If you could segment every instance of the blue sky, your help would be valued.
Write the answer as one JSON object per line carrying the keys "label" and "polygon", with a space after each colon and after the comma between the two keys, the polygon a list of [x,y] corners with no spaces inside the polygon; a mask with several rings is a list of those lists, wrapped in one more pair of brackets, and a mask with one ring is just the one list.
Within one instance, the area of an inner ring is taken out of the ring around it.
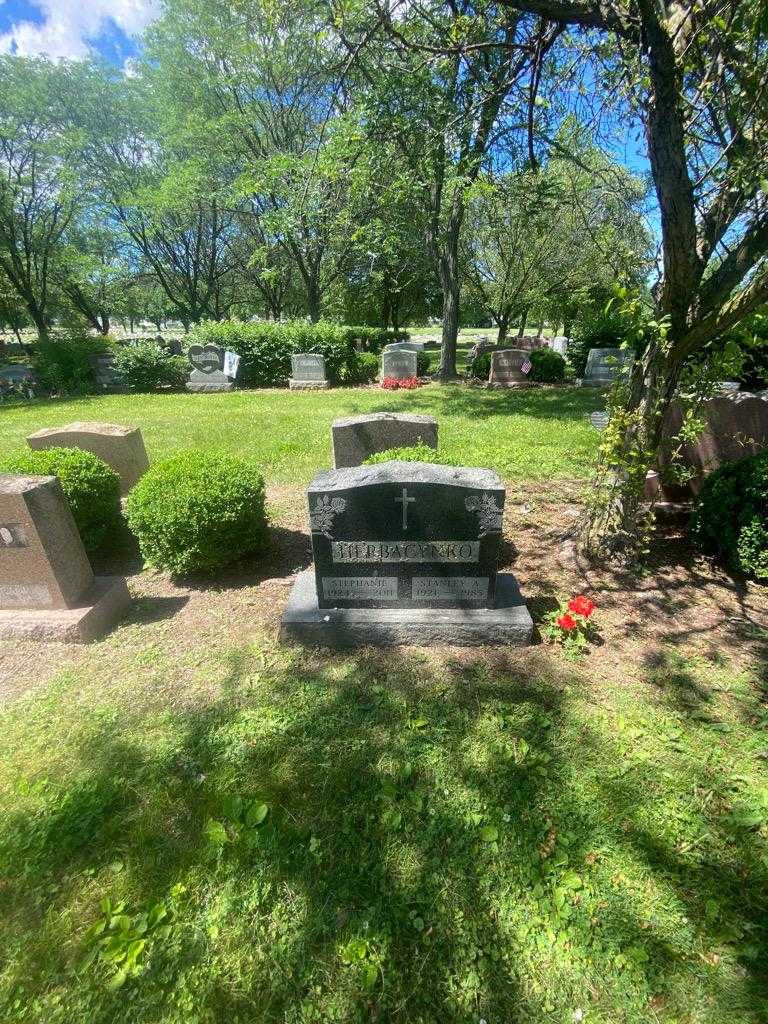
{"label": "blue sky", "polygon": [[54,58],[78,58],[98,54],[120,66],[136,55],[135,37],[143,31],[158,11],[159,3],[155,0],[0,0],[0,52],[14,52],[23,55],[44,54]]}

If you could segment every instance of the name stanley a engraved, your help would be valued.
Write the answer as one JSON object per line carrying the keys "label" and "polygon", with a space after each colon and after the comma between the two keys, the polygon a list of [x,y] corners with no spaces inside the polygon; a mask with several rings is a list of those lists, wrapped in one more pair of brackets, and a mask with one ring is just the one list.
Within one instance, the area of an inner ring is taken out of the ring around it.
{"label": "name stanley a engraved", "polygon": [[334,563],[376,562],[437,563],[477,563],[479,559],[480,545],[478,541],[448,540],[422,541],[374,541],[361,540],[357,541],[336,541],[332,543],[332,558]]}

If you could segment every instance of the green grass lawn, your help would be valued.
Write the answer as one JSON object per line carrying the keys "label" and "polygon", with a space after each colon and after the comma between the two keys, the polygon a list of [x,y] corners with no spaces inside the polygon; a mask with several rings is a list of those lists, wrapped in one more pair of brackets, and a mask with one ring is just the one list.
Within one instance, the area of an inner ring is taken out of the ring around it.
{"label": "green grass lawn", "polygon": [[86,662],[1,716],[0,799],[0,1009],[3,1021],[69,1024],[245,1022],[457,1022],[755,1024],[766,1020],[767,787],[760,751],[768,718],[754,674],[674,654],[635,676],[600,686],[544,650],[524,661],[431,661],[426,653],[313,657],[275,648],[268,638],[239,642],[224,629],[203,648],[174,650],[139,624],[123,628],[101,655],[94,648]]}
{"label": "green grass lawn", "polygon": [[25,447],[25,436],[38,429],[79,420],[105,421],[140,426],[151,461],[188,446],[219,447],[255,459],[263,468],[268,482],[308,482],[317,469],[330,467],[330,425],[336,417],[376,411],[409,411],[438,417],[441,447],[470,464],[495,468],[505,479],[585,478],[600,437],[588,420],[588,413],[603,406],[603,395],[594,389],[540,388],[523,391],[490,391],[458,385],[443,386],[432,384],[414,392],[392,393],[377,389],[335,389],[324,392],[290,392],[286,390],[241,391],[222,395],[119,395],[57,400],[41,400],[20,406],[0,408],[0,453],[10,453]]}

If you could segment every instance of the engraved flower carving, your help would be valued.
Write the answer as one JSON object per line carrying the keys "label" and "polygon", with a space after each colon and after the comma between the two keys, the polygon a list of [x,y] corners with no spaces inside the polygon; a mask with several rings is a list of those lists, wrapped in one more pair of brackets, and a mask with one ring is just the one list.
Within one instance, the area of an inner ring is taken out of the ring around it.
{"label": "engraved flower carving", "polygon": [[332,539],[331,531],[335,516],[346,509],[346,500],[337,496],[332,497],[328,493],[318,498],[314,508],[310,508],[310,528],[313,533],[318,533]]}
{"label": "engraved flower carving", "polygon": [[479,534],[480,538],[493,533],[500,533],[502,529],[503,513],[503,508],[497,504],[496,498],[491,494],[484,493],[478,496],[468,496],[465,500],[465,505],[468,511],[477,514],[479,518]]}

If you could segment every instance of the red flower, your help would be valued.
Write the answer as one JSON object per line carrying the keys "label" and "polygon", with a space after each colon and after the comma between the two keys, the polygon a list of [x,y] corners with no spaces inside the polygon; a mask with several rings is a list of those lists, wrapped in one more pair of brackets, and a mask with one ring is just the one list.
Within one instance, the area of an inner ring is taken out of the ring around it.
{"label": "red flower", "polygon": [[568,601],[568,610],[585,618],[589,618],[595,609],[595,603],[583,595],[580,595]]}
{"label": "red flower", "polygon": [[578,622],[567,612],[557,618],[556,621],[557,625],[564,630],[569,631],[578,627]]}

